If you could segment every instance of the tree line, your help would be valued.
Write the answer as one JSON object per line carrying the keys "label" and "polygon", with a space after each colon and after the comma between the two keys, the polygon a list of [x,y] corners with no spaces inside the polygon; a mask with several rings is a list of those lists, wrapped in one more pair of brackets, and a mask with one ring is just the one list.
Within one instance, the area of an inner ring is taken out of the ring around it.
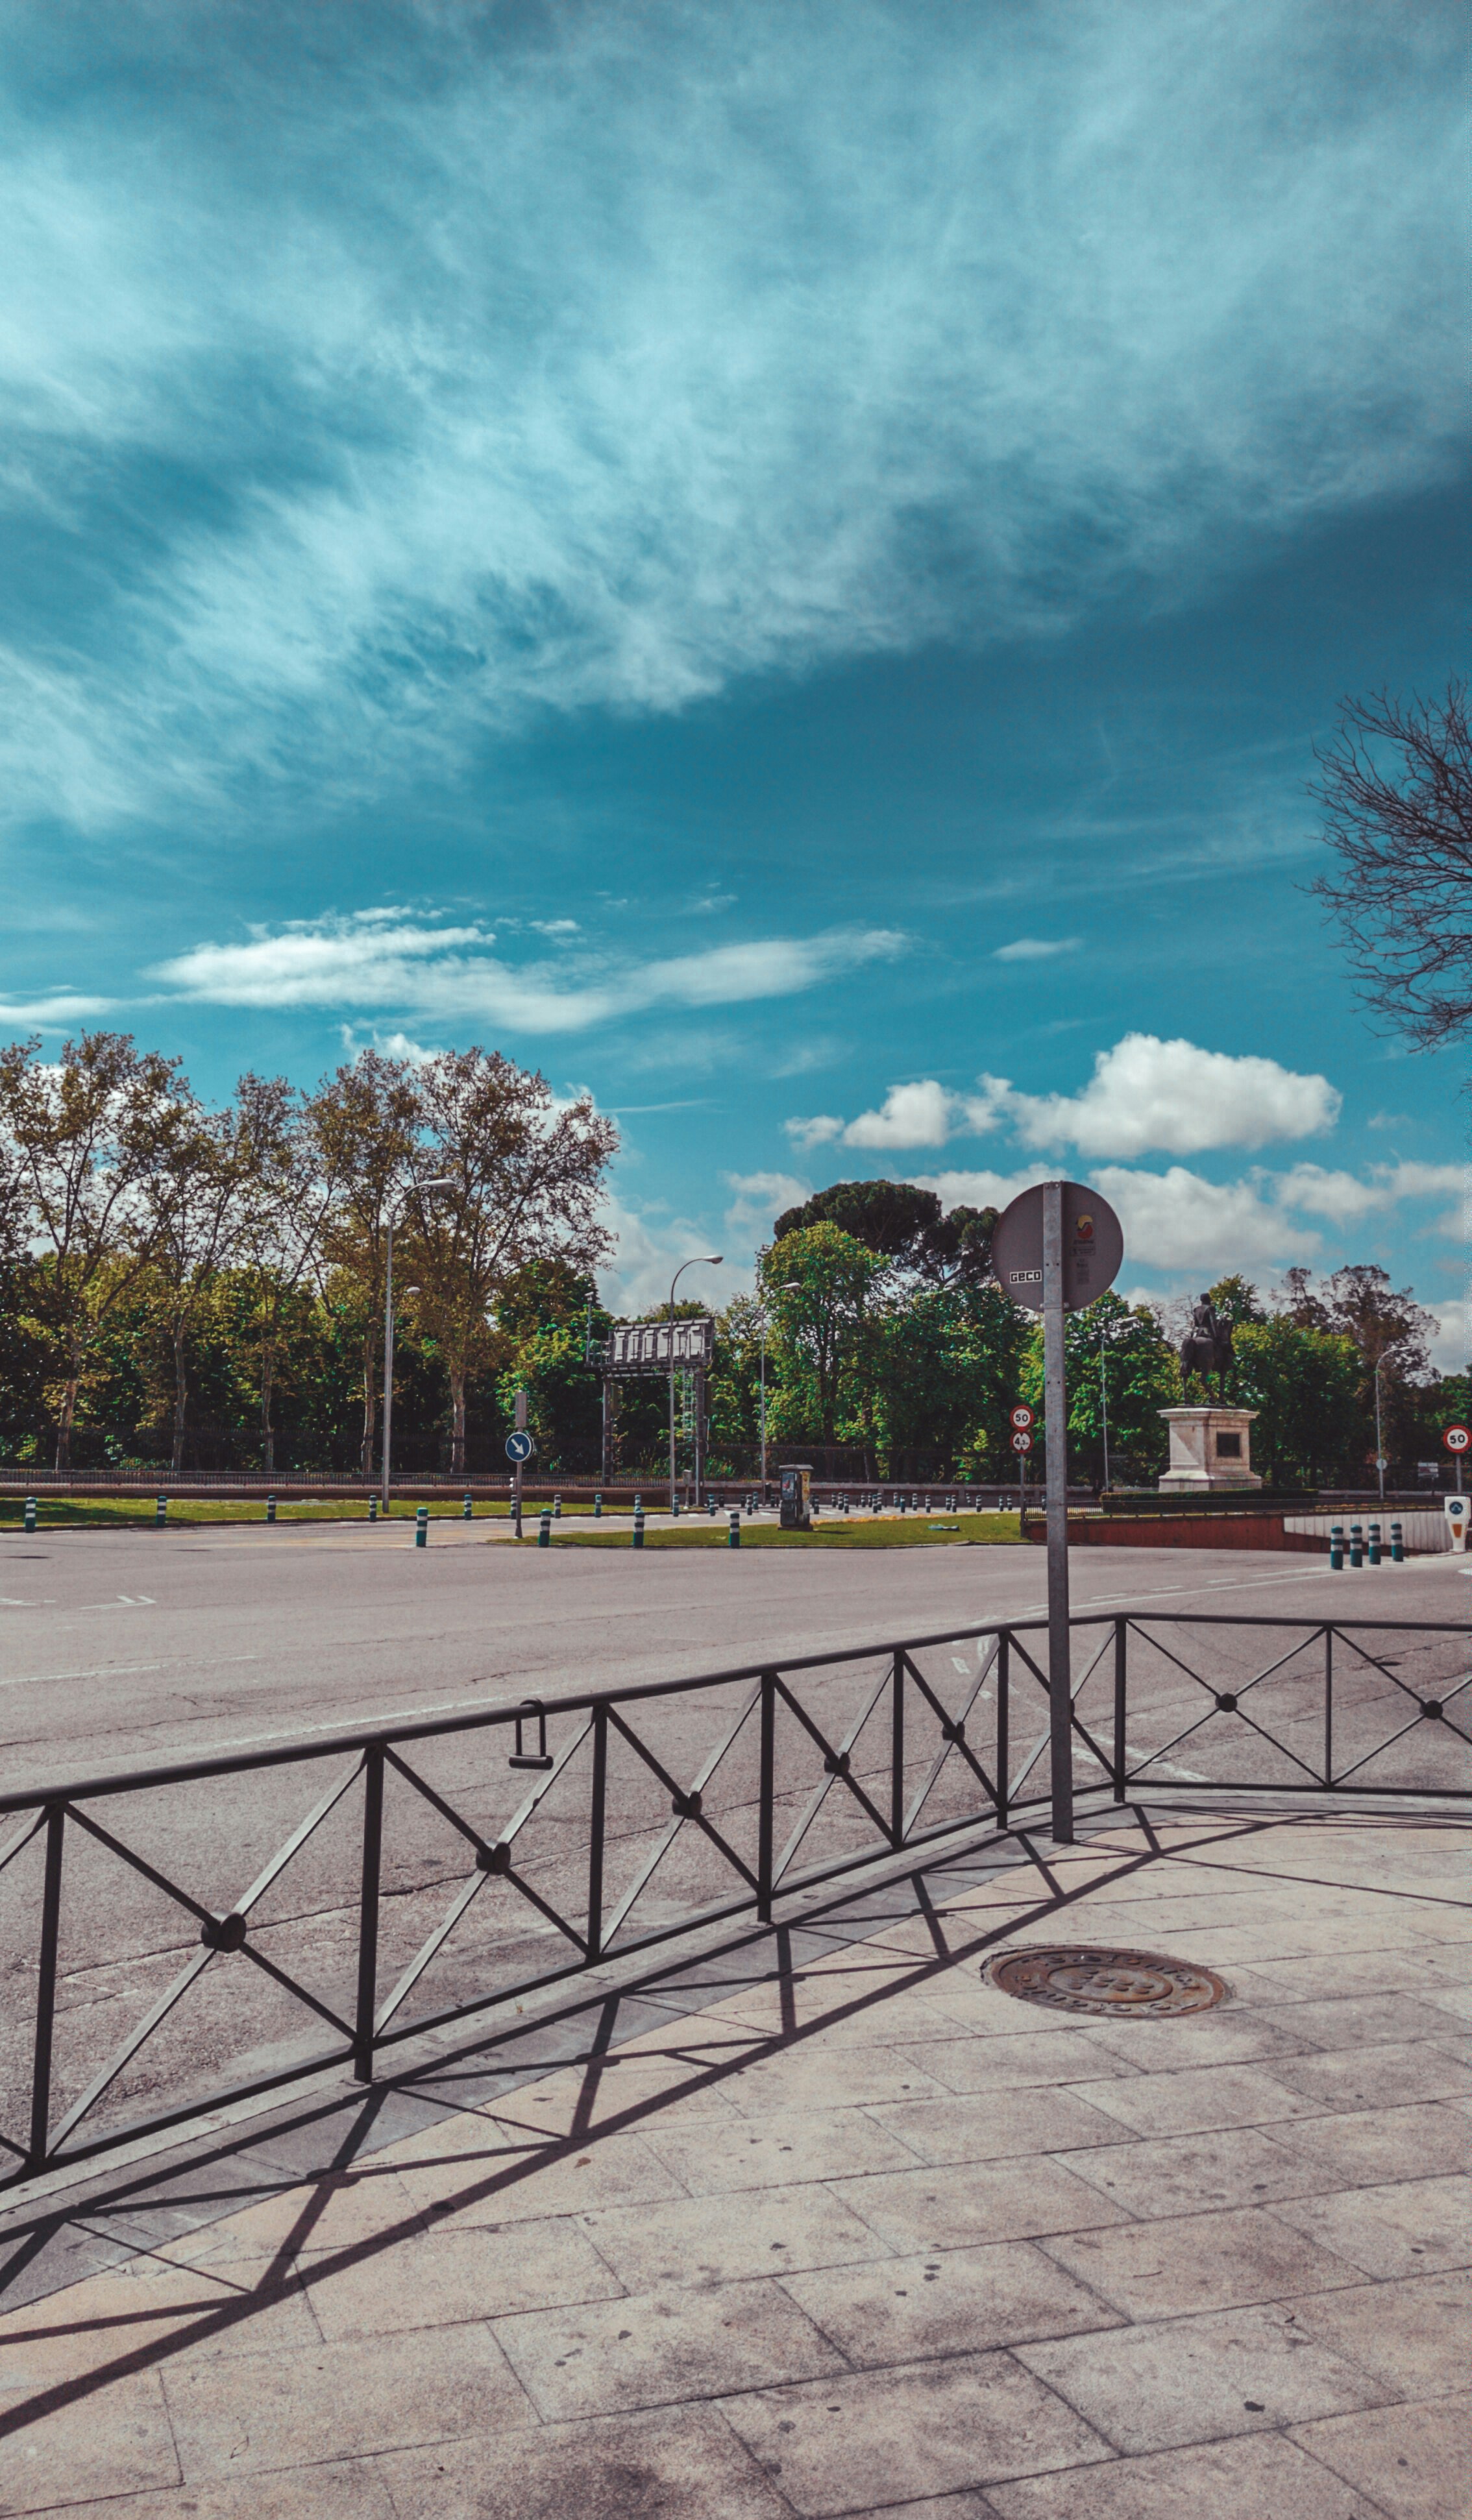
{"label": "tree line", "polygon": [[[607,1428],[599,1356],[614,1320],[597,1298],[597,1273],[612,1251],[600,1205],[618,1132],[585,1099],[560,1105],[544,1079],[478,1047],[412,1061],[365,1049],[307,1093],[248,1073],[222,1109],[205,1106],[175,1061],[100,1031],[44,1059],[34,1039],[0,1051],[0,1448],[17,1464],[372,1472],[381,1427],[384,1311],[391,1224],[394,1233],[396,1457],[405,1468],[497,1471],[521,1388],[545,1470],[653,1472],[666,1457],[667,1387],[659,1379],[617,1385]],[[776,1219],[750,1293],[719,1313],[708,1399],[707,1458],[718,1473],[750,1476],[758,1464],[763,1386],[769,1448],[857,1477],[1013,1478],[1008,1410],[1021,1399],[1038,1412],[1037,1470],[1045,1461],[1039,1329],[990,1276],[991,1210],[951,1209],[918,1187],[884,1181],[838,1184]],[[1228,1397],[1259,1410],[1253,1461],[1273,1484],[1363,1483],[1375,1456],[1375,1366],[1384,1452],[1400,1465],[1435,1456],[1444,1419],[1466,1404],[1461,1382],[1439,1383],[1428,1359],[1431,1319],[1378,1269],[1360,1265],[1314,1285],[1301,1269],[1265,1296],[1235,1276],[1211,1290],[1236,1330]],[[1183,1388],[1169,1311],[1109,1295],[1069,1320],[1071,1476],[1150,1484],[1167,1457],[1162,1409],[1206,1392]]]}

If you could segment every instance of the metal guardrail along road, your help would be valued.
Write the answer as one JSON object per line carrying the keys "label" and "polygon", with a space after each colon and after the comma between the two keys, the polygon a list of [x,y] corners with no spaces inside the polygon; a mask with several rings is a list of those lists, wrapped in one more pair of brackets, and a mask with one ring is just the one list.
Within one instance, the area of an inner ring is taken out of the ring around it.
{"label": "metal guardrail along road", "polygon": [[[15,1993],[0,2032],[0,2140],[13,2182],[336,2069],[371,2081],[379,2058],[414,2040],[470,2046],[472,2021],[695,1929],[773,1916],[796,1892],[975,1833],[1037,1824],[1045,1810],[1048,1714],[1042,1622],[1034,1620],[623,1688],[86,1779],[0,1800],[0,1962]],[[1128,1614],[1075,1619],[1072,1728],[1081,1802],[1152,1793],[1408,1797],[1437,1804],[1472,1795],[1472,1642],[1464,1625]],[[300,1772],[302,1816],[276,1844],[264,1771]]]}

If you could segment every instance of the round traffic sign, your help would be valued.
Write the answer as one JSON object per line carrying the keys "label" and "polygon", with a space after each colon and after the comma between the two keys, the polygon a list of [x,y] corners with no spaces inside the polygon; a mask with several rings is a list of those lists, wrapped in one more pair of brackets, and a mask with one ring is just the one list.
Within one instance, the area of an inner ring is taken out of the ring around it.
{"label": "round traffic sign", "polygon": [[525,1430],[518,1430],[506,1437],[505,1448],[507,1458],[514,1463],[524,1463],[532,1457],[534,1444],[531,1434]]}
{"label": "round traffic sign", "polygon": [[1019,1454],[1025,1454],[1033,1448],[1033,1437],[1027,1430],[1020,1430],[1013,1433],[1010,1440],[1012,1449]]}
{"label": "round traffic sign", "polygon": [[[1080,1183],[1063,1182],[1063,1299],[1066,1310],[1083,1309],[1109,1288],[1118,1274],[1124,1255],[1123,1230],[1111,1205]],[[992,1233],[991,1263],[994,1277],[1013,1301],[1038,1312],[1043,1305],[1043,1184],[1021,1192],[1005,1210]]]}
{"label": "round traffic sign", "polygon": [[1017,1404],[1010,1409],[1009,1417],[1012,1427],[1018,1430],[1025,1430],[1031,1427],[1035,1421],[1035,1413],[1025,1404]]}
{"label": "round traffic sign", "polygon": [[1446,1448],[1453,1454],[1465,1453],[1472,1444],[1472,1432],[1465,1424],[1453,1423],[1444,1430],[1443,1441]]}

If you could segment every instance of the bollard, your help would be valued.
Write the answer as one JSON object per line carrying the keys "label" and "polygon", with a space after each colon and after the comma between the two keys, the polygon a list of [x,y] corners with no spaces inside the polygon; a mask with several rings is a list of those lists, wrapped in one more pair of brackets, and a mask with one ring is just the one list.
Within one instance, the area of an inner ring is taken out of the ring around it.
{"label": "bollard", "polygon": [[593,1518],[601,1518],[603,1508],[603,1495],[601,1490],[595,1493],[593,1508]]}
{"label": "bollard", "polygon": [[954,1495],[946,1495],[944,1509],[947,1514],[953,1514],[956,1510],[956,1503]]}
{"label": "bollard", "polygon": [[739,1549],[741,1545],[740,1513],[738,1508],[732,1508],[728,1514],[727,1549]]}
{"label": "bollard", "polygon": [[36,1529],[37,1508],[34,1496],[28,1496],[24,1499],[23,1509],[23,1527],[26,1534],[34,1535]]}
{"label": "bollard", "polygon": [[1405,1563],[1403,1527],[1401,1521],[1393,1521],[1391,1525],[1391,1564],[1400,1565]]}
{"label": "bollard", "polygon": [[640,1493],[636,1492],[633,1504],[634,1512],[637,1514],[642,1512],[643,1508],[642,1497]]}
{"label": "bollard", "polygon": [[1352,1570],[1361,1568],[1363,1564],[1363,1541],[1362,1526],[1357,1522],[1352,1524],[1350,1534],[1350,1549],[1349,1563]]}
{"label": "bollard", "polygon": [[473,1519],[473,1500],[471,1492],[467,1491],[464,1496],[463,1507],[463,1519],[468,1522]]}
{"label": "bollard", "polygon": [[902,1490],[898,1495],[897,1500],[898,1512],[902,1515],[906,1509],[906,1500]]}
{"label": "bollard", "polygon": [[845,1516],[849,1515],[851,1508],[851,1504],[849,1492],[846,1487],[843,1493],[842,1502],[842,1511]]}
{"label": "bollard", "polygon": [[713,1520],[716,1517],[717,1502],[713,1494],[709,1494],[708,1499],[708,1517]]}
{"label": "bollard", "polygon": [[537,1548],[548,1549],[551,1545],[551,1524],[553,1516],[553,1508],[544,1506],[540,1512],[537,1539]]}
{"label": "bollard", "polygon": [[680,1511],[680,1505],[678,1495],[672,1492],[670,1503],[670,1515],[672,1520],[678,1520]]}
{"label": "bollard", "polygon": [[156,1529],[165,1526],[168,1507],[168,1497],[161,1492],[157,1497],[156,1504]]}
{"label": "bollard", "polygon": [[633,1518],[632,1545],[635,1550],[642,1550],[645,1544],[645,1517],[642,1503],[636,1500]]}
{"label": "bollard", "polygon": [[267,1524],[274,1524],[277,1517],[277,1497],[273,1494],[269,1494],[266,1500],[265,1517]]}
{"label": "bollard", "polygon": [[428,1527],[428,1507],[422,1505],[417,1508],[416,1516],[415,1547],[422,1549],[427,1547]]}
{"label": "bollard", "polygon": [[1329,1561],[1330,1571],[1342,1571],[1344,1564],[1344,1532],[1342,1524],[1337,1523],[1331,1526],[1330,1539]]}
{"label": "bollard", "polygon": [[368,1506],[368,1518],[371,1523],[376,1523],[379,1515],[379,1500],[377,1494],[373,1493],[369,1495]]}
{"label": "bollard", "polygon": [[562,1515],[563,1506],[562,1496],[558,1494],[554,1496],[553,1507],[554,1518],[560,1519]]}
{"label": "bollard", "polygon": [[1372,1567],[1378,1567],[1382,1561],[1381,1539],[1381,1526],[1378,1521],[1372,1521],[1368,1527],[1368,1564]]}

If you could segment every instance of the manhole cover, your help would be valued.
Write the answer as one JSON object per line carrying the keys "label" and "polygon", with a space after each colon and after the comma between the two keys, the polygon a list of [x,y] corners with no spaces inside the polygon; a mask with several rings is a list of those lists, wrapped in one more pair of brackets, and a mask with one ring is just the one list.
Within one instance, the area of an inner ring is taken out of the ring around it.
{"label": "manhole cover", "polygon": [[1033,1948],[1000,1955],[985,1965],[983,1976],[1005,1993],[1028,2002],[1075,2012],[1109,2015],[1158,2016],[1196,2011],[1218,2004],[1229,1990],[1214,1972],[1193,1963],[1136,1951],[1085,1946]]}

